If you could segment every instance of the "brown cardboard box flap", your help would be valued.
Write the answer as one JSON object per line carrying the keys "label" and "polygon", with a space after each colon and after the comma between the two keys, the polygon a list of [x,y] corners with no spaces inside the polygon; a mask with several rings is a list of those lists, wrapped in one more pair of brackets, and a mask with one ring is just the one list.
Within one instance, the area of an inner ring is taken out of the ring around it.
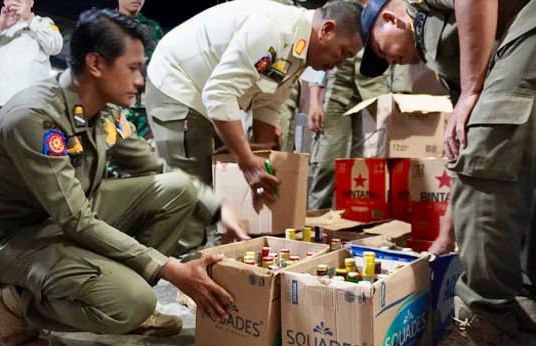
{"label": "brown cardboard box flap", "polygon": [[422,113],[450,113],[453,109],[452,103],[448,97],[449,96],[438,96],[422,94],[388,94],[368,99],[359,103],[346,112],[345,115],[350,115],[358,113],[363,110],[378,102],[379,98],[391,97],[401,113],[413,113],[417,112]]}
{"label": "brown cardboard box flap", "polygon": [[310,216],[306,217],[305,224],[311,226],[319,225],[324,227],[324,229],[329,230],[336,231],[346,229],[352,229],[356,227],[362,226],[366,223],[354,221],[342,218],[343,210],[333,210],[331,209],[321,215],[317,216]]}
{"label": "brown cardboard box flap", "polygon": [[397,220],[393,220],[373,227],[365,230],[366,233],[376,235],[381,235],[386,237],[390,239],[397,239],[405,236],[409,236],[411,232],[411,225],[405,222]]}
{"label": "brown cardboard box flap", "polygon": [[356,114],[372,105],[378,101],[378,97],[375,97],[368,99],[361,102],[356,105],[346,112],[345,111],[344,115],[349,115]]}
{"label": "brown cardboard box flap", "polygon": [[447,96],[437,96],[422,94],[415,95],[413,94],[393,94],[393,100],[402,113],[412,113],[416,112],[423,113],[435,113],[440,112],[448,113],[452,112],[453,108],[451,101]]}
{"label": "brown cardboard box flap", "polygon": [[386,236],[382,235],[377,235],[379,236],[375,236],[361,239],[352,241],[351,243],[354,244],[371,247],[378,248],[385,247],[383,246],[392,247],[396,245]]}

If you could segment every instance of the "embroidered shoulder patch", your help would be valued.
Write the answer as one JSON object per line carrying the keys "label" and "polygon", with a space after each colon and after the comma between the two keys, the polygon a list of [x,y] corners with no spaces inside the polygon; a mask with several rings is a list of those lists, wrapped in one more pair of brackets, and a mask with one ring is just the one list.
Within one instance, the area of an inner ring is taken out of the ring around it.
{"label": "embroidered shoulder patch", "polygon": [[42,153],[48,156],[63,156],[67,155],[66,146],[66,138],[64,134],[60,130],[54,129],[49,129],[44,133]]}
{"label": "embroidered shoulder patch", "polygon": [[261,73],[265,71],[270,65],[272,61],[270,57],[268,56],[264,56],[255,63],[255,67],[257,71],[257,72]]}
{"label": "embroidered shoulder patch", "polygon": [[115,124],[109,118],[105,118],[104,121],[103,129],[106,134],[106,143],[110,146],[112,146],[116,144],[117,140],[117,129]]}
{"label": "embroidered shoulder patch", "polygon": [[73,136],[68,139],[67,144],[67,153],[70,155],[77,155],[82,154],[84,150],[81,140],[79,136]]}
{"label": "embroidered shoulder patch", "polygon": [[297,55],[301,55],[303,52],[305,48],[307,43],[304,39],[300,39],[295,45],[294,50]]}

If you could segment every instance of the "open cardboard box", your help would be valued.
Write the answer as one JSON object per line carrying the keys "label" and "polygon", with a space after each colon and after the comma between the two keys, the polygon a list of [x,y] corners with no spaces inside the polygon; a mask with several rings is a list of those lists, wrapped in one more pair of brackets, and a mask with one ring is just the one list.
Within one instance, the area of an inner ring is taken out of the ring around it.
{"label": "open cardboard box", "polygon": [[251,190],[238,166],[230,154],[215,155],[213,161],[213,186],[216,194],[227,199],[237,212],[243,227],[252,235],[284,234],[286,228],[292,227],[298,229],[303,227],[306,213],[307,185],[308,155],[304,154],[296,154],[266,150],[254,152],[256,155],[270,160],[276,176],[280,179],[279,195],[275,203],[269,207],[265,207],[257,214],[253,207]]}
{"label": "open cardboard box", "polygon": [[358,116],[362,110],[367,109],[373,117],[375,127],[369,131],[365,133],[364,152],[364,157],[414,158],[419,157],[442,157],[442,142],[447,120],[453,108],[450,99],[446,96],[395,94],[391,93],[368,99],[358,104],[345,113],[347,115]]}
{"label": "open cardboard box", "polygon": [[411,228],[410,224],[396,220],[388,220],[385,222],[378,222],[378,221],[366,223],[346,219],[342,217],[342,211],[336,210],[325,209],[321,210],[309,211],[306,219],[305,224],[312,227],[316,225],[322,226],[324,230],[324,234],[328,241],[334,238],[344,241],[351,241],[373,236],[382,235],[386,236],[393,242],[400,246],[404,246],[405,242],[409,237],[411,232]]}
{"label": "open cardboard box", "polygon": [[[461,262],[457,253],[450,253],[436,257],[429,263],[430,271],[430,319],[429,328],[432,332],[433,337],[431,342],[435,344],[439,343],[442,339],[448,335],[452,326],[452,318],[454,311],[454,305],[455,285],[463,269]],[[383,236],[377,236],[352,242],[351,249],[353,254],[356,255],[364,251],[371,250],[375,251],[380,258],[402,256],[408,257],[412,255],[404,252],[389,250],[378,250],[383,247],[395,245],[390,240]],[[408,245],[416,243],[408,241]],[[417,252],[421,249],[413,249]],[[416,259],[418,255],[413,254]]]}
{"label": "open cardboard box", "polygon": [[[316,244],[271,237],[263,237],[254,239],[220,246],[202,250],[201,253],[207,255],[224,254],[226,258],[212,267],[212,278],[235,298],[235,304],[228,319],[214,319],[198,310],[196,328],[196,345],[200,346],[249,345],[261,345],[270,346],[280,343],[280,275],[282,271],[275,272],[268,269],[244,264],[234,259],[243,256],[246,251],[252,251],[261,252],[263,246],[269,246],[274,252],[283,248],[289,249],[292,255],[297,255],[304,259],[303,263],[312,260],[315,256],[328,252],[328,246],[323,244]],[[313,251],[315,255],[305,260],[307,251]],[[286,269],[294,267],[290,266]]]}
{"label": "open cardboard box", "polygon": [[372,289],[364,289],[357,284],[316,277],[315,272],[317,264],[328,264],[331,268],[344,267],[344,259],[352,256],[347,249],[341,249],[289,268],[283,272],[282,283],[282,337],[283,345],[337,345],[341,346],[368,345],[430,345],[430,336],[426,329],[429,313],[430,276],[428,261],[428,257],[404,259],[406,265],[385,278],[377,281],[372,285]]}

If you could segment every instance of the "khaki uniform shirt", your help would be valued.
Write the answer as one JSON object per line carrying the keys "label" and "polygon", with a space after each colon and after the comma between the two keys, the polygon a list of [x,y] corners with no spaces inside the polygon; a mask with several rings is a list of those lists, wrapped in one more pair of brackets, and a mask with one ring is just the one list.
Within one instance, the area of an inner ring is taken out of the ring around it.
{"label": "khaki uniform shirt", "polygon": [[[52,221],[60,225],[66,237],[77,243],[82,247],[127,265],[150,281],[154,279],[162,265],[167,262],[167,257],[154,249],[144,246],[128,235],[100,220],[92,209],[91,199],[105,176],[107,164],[115,164],[123,171],[133,175],[157,173],[163,170],[163,164],[153,153],[146,141],[132,134],[130,126],[116,107],[108,107],[86,122],[79,97],[74,88],[70,69],[59,75],[59,80],[51,78],[14,96],[0,111],[0,190],[0,247],[8,241],[11,235],[27,226],[37,225],[46,221]],[[214,208],[206,194],[202,193],[197,198],[207,198],[207,209]]]}
{"label": "khaki uniform shirt", "polygon": [[[416,44],[419,51],[427,66],[438,74],[455,99],[459,96],[460,90],[459,64],[460,54],[458,33],[455,16],[454,0],[408,0],[408,13],[413,19]],[[501,39],[513,17],[529,0],[500,0],[499,5],[499,14],[496,40]]]}
{"label": "khaki uniform shirt", "polygon": [[[152,84],[168,96],[193,109],[210,119],[226,121],[241,120],[240,110],[247,111],[251,110],[255,119],[271,124],[276,125],[281,104],[288,98],[292,84],[299,76],[305,67],[314,11],[283,5],[272,1],[258,0],[235,0],[215,6],[199,14],[168,33],[159,43],[148,67],[148,76]],[[153,114],[154,117],[168,117],[164,121],[171,120],[168,115]]]}
{"label": "khaki uniform shirt", "polygon": [[457,27],[454,14],[454,4],[452,0],[431,0],[427,1],[417,0],[408,0],[408,13],[413,20],[415,39],[418,51],[428,68],[435,72],[439,78],[447,88],[454,99],[458,98],[460,91],[459,64],[459,43]]}

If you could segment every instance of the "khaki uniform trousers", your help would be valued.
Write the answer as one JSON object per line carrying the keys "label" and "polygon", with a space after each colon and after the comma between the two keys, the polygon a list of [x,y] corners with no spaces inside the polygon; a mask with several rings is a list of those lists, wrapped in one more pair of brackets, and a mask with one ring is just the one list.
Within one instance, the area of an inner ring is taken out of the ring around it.
{"label": "khaki uniform trousers", "polygon": [[536,307],[534,286],[536,281],[536,108],[534,103],[536,96],[536,25],[533,20],[536,15],[536,1],[531,1],[518,15],[494,54],[484,88],[468,122],[467,147],[461,151],[459,158],[449,166],[457,175],[452,197],[456,236],[460,249],[460,254],[465,270],[457,285],[457,293],[471,309],[508,332],[520,329],[536,333]]}
{"label": "khaki uniform trousers", "polygon": [[[156,297],[151,287],[156,282],[148,282],[138,273],[117,261],[96,253],[64,236],[60,227],[52,222],[46,221],[40,224],[24,227],[0,250],[0,262],[3,267],[0,271],[0,283],[21,286],[24,308],[24,314],[30,324],[40,329],[75,331],[86,331],[105,334],[122,334],[134,329],[153,313],[156,305]],[[182,245],[182,252],[197,244],[199,236],[186,227],[196,208],[197,191],[188,175],[178,172],[164,174],[104,181],[92,201],[93,208],[100,219],[135,238],[144,245],[154,248],[166,255],[175,254],[177,242]]]}
{"label": "khaki uniform trousers", "polygon": [[286,152],[293,153],[295,149],[295,139],[296,119],[295,121],[296,114],[299,109],[300,88],[301,88],[299,80],[292,86],[291,92],[289,97],[284,103],[281,107],[281,111],[279,115],[279,125],[281,129],[282,136],[281,145],[281,151]]}
{"label": "khaki uniform trousers", "polygon": [[147,79],[145,101],[149,123],[156,145],[158,155],[165,160],[168,167],[172,169],[180,169],[195,177],[208,186],[212,186],[212,157],[215,147],[220,141],[211,122],[200,113],[168,96],[154,86],[151,82]]}

